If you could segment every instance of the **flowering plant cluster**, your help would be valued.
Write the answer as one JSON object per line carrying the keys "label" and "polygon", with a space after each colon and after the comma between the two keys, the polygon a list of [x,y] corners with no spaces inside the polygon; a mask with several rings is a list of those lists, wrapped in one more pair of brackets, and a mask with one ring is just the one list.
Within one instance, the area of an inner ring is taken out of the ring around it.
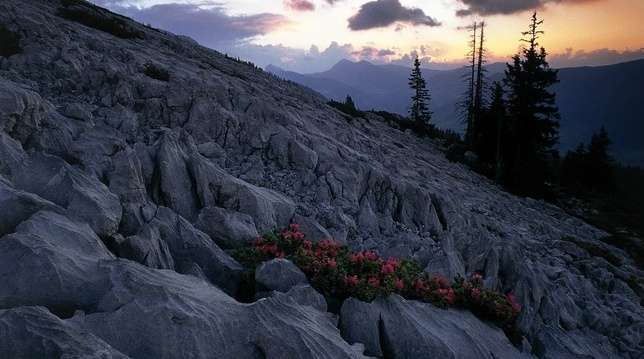
{"label": "flowering plant cluster", "polygon": [[444,277],[431,276],[422,270],[417,263],[411,260],[392,258],[382,258],[376,251],[366,251],[352,252],[349,248],[331,240],[325,240],[315,243],[307,240],[297,224],[292,224],[281,232],[274,231],[256,239],[251,246],[237,251],[234,255],[236,259],[246,266],[253,268],[263,261],[275,258],[288,258],[305,273],[314,287],[328,298],[344,299],[350,297],[354,297],[364,301],[372,301],[377,297],[397,293],[406,298],[424,301],[443,308],[452,307],[467,308],[478,316],[495,322],[505,327],[512,326],[522,309],[512,294],[506,295],[484,288],[481,274],[474,274],[470,279],[458,278],[452,283]]}

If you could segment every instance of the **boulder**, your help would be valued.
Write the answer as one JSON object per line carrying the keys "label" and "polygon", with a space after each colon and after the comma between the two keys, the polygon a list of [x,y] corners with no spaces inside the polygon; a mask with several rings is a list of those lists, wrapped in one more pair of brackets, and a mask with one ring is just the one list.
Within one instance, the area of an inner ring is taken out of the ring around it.
{"label": "boulder", "polygon": [[[166,207],[159,207],[154,218],[142,228],[139,239],[145,241],[152,241],[146,248],[152,249],[152,253],[145,255],[158,258],[163,263],[169,263],[166,247],[170,254],[176,268],[193,268],[193,264],[198,265],[207,279],[231,295],[236,293],[240,283],[243,267],[215,244],[209,236],[197,229],[185,219]],[[166,244],[153,244],[161,240]],[[157,233],[161,236],[156,237]]]}
{"label": "boulder", "polygon": [[300,305],[288,296],[263,299],[255,304],[240,304],[220,290],[197,277],[181,275],[171,271],[154,270],[131,262],[121,260],[102,264],[110,273],[110,289],[98,305],[96,312],[76,315],[68,321],[95,335],[130,357],[145,359],[161,359],[183,357],[199,359],[214,358],[301,358],[340,359],[363,358],[358,347],[353,347],[346,343],[327,315],[309,306]]}
{"label": "boulder", "polygon": [[48,106],[38,93],[29,90],[22,87],[17,83],[0,78],[0,129],[11,135],[19,141],[24,142],[39,128],[43,119],[47,116]]}
{"label": "boulder", "polygon": [[14,233],[6,235],[0,239],[0,277],[4,278],[4,285],[0,286],[0,308],[9,308],[24,305],[36,305],[45,306],[57,313],[68,315],[76,309],[91,309],[106,288],[106,277],[98,269],[98,263],[103,260],[109,260],[114,258],[88,225],[70,219],[60,214],[42,209],[17,226]]}
{"label": "boulder", "polygon": [[296,265],[286,259],[281,258],[277,258],[270,261],[264,262],[258,266],[255,272],[255,280],[259,288],[265,290],[273,290],[282,292],[286,292],[298,284],[304,284],[308,283],[306,276]]}
{"label": "boulder", "polygon": [[287,296],[298,304],[303,305],[310,306],[322,312],[326,312],[328,308],[326,300],[323,295],[318,292],[312,287],[309,285],[299,284],[289,289],[286,293],[275,291],[271,292],[269,296]]}
{"label": "boulder", "polygon": [[59,157],[38,153],[33,153],[22,163],[12,169],[10,178],[16,188],[36,194],[66,209],[69,214],[88,223],[97,234],[107,237],[116,233],[121,219],[122,209],[117,196],[110,192],[106,186],[95,178],[76,168],[71,166]]}
{"label": "boulder", "polygon": [[426,358],[469,359],[486,358],[492,359],[509,358],[531,358],[529,354],[522,353],[510,343],[503,331],[492,325],[481,321],[466,311],[440,309],[430,304],[414,301],[408,301],[397,295],[392,295],[387,298],[379,298],[369,304],[352,298],[345,301],[341,309],[340,326],[343,337],[350,343],[360,342],[364,344],[366,349],[365,354],[380,357],[425,359]]}
{"label": "boulder", "polygon": [[222,248],[238,248],[247,245],[251,241],[257,238],[258,234],[252,217],[246,214],[223,208],[215,207],[205,207],[199,214],[195,227],[207,234]]}
{"label": "boulder", "polygon": [[123,359],[129,358],[97,337],[80,329],[66,321],[60,319],[43,307],[19,307],[0,311],[0,358],[50,358]]}
{"label": "boulder", "polygon": [[325,239],[333,239],[330,233],[319,223],[313,218],[304,216],[297,214],[293,217],[293,223],[300,224],[300,231],[306,235],[306,239],[310,240],[314,242],[318,242]]}

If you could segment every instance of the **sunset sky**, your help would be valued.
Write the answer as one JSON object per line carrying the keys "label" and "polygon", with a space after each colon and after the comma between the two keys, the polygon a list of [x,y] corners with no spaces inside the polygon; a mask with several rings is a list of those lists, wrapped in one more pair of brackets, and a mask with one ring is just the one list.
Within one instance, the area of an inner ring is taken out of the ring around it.
{"label": "sunset sky", "polygon": [[411,58],[417,55],[422,58],[426,67],[449,68],[461,63],[467,50],[468,33],[461,29],[476,20],[487,21],[487,46],[491,62],[504,61],[517,50],[521,31],[526,29],[531,11],[536,8],[545,22],[543,28],[546,32],[541,42],[551,54],[551,64],[556,67],[609,64],[644,57],[644,0],[211,0],[95,0],[94,2],[159,28],[190,36],[202,44],[227,53],[248,59],[261,66],[271,64],[299,72],[323,71],[341,59],[366,60],[377,63],[396,63],[408,65]]}

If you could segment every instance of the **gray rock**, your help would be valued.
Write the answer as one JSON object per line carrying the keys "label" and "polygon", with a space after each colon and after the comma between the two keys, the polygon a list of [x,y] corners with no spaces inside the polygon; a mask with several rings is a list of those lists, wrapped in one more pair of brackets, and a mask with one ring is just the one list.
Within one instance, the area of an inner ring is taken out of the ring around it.
{"label": "gray rock", "polygon": [[36,194],[64,208],[72,215],[88,223],[99,235],[108,236],[116,232],[122,215],[122,209],[117,197],[113,194],[98,180],[69,165],[63,160],[57,157],[40,153],[35,153],[27,157],[23,157],[23,162],[13,164],[9,163],[10,157],[0,159],[0,167],[5,167],[7,176],[14,184],[16,188]]}
{"label": "gray rock", "polygon": [[[186,268],[191,271],[195,263],[210,281],[231,295],[236,293],[241,280],[242,266],[222,250],[204,233],[195,228],[186,220],[165,207],[160,207],[155,216],[142,230],[144,236],[140,239],[154,242],[163,240],[165,245],[151,244],[152,252],[146,255],[150,257],[156,257],[169,264],[169,260],[165,260],[168,256],[166,252],[166,245],[175,265],[179,268]],[[160,238],[156,237],[156,233],[160,234]]]}
{"label": "gray rock", "polygon": [[15,189],[11,184],[0,176],[0,213],[3,213],[0,217],[0,236],[14,232],[16,227],[21,223],[29,218],[35,213],[42,209],[45,209],[62,213],[64,210],[52,203],[33,194]]}
{"label": "gray rock", "polygon": [[38,130],[44,117],[46,116],[48,109],[41,97],[37,93],[25,89],[16,83],[0,78],[0,128],[20,141],[25,142],[32,134]]}
{"label": "gray rock", "polygon": [[508,340],[500,329],[479,320],[468,312],[438,309],[430,304],[413,301],[407,301],[395,294],[386,299],[380,298],[369,304],[353,299],[348,300],[342,305],[340,322],[343,335],[350,343],[360,342],[366,346],[365,354],[381,357],[408,358],[488,358],[492,359],[503,358],[529,358],[530,356],[519,352]]}
{"label": "gray rock", "polygon": [[88,122],[92,121],[93,117],[91,109],[87,105],[80,103],[71,103],[66,105],[65,105],[61,112],[65,116],[75,119]]}
{"label": "gray rock", "polygon": [[0,310],[0,357],[7,358],[75,358],[100,359],[104,358],[125,359],[129,357],[116,350],[102,340],[91,334],[81,330],[67,322],[60,319],[52,314],[46,309],[42,307],[21,307],[5,310]]}
{"label": "gray rock", "polygon": [[327,312],[327,304],[326,300],[323,295],[318,292],[312,287],[309,285],[299,284],[289,289],[286,293],[284,293],[277,291],[273,291],[270,296],[287,296],[298,304],[310,306],[322,312]]}
{"label": "gray rock", "polygon": [[293,222],[300,225],[301,232],[305,234],[306,238],[314,242],[318,242],[325,239],[333,239],[330,233],[321,225],[313,218],[303,216],[296,214],[293,218]]}
{"label": "gray rock", "polygon": [[[170,255],[176,270],[205,278],[231,292],[238,267],[206,234],[193,227],[202,208],[217,207],[249,215],[260,233],[289,225],[295,213],[316,220],[331,236],[355,249],[376,249],[383,253],[409,255],[428,265],[426,269],[447,275],[485,273],[485,285],[503,292],[513,291],[524,308],[519,323],[533,348],[552,356],[590,353],[636,359],[644,349],[644,312],[638,295],[628,284],[644,275],[628,254],[599,240],[607,234],[544,202],[511,196],[488,180],[445,158],[440,143],[393,129],[375,115],[350,121],[328,107],[326,98],[166,32],[153,30],[124,19],[126,25],[144,35],[141,39],[122,39],[57,16],[59,2],[7,0],[0,2],[0,21],[20,33],[24,53],[2,60],[0,71],[0,173],[10,188],[8,204],[19,206],[14,216],[1,206],[4,231],[10,231],[47,201],[64,210],[64,216],[84,235],[124,244],[131,238],[132,258],[153,267],[170,268]],[[62,289],[48,282],[42,286],[75,308],[94,301],[95,284],[104,280],[104,269],[96,271],[87,255],[76,264],[50,244],[42,257],[29,256],[38,241],[15,250],[49,275],[54,262],[71,284]],[[188,330],[181,338],[184,346],[192,346],[195,358],[218,352],[195,337],[218,332],[212,324],[194,321],[199,330]],[[140,73],[142,66],[151,61],[172,71],[171,83],[153,80]],[[163,300],[164,289],[157,289],[156,296],[131,310],[152,307],[162,319],[164,300],[184,303],[181,294]],[[14,300],[15,305],[53,303],[33,285]],[[272,352],[279,357],[322,357],[337,353],[310,345],[299,354]],[[93,114],[91,122],[73,118],[64,115],[66,104],[77,104]],[[166,333],[150,330],[150,338],[138,340],[127,354],[150,347]],[[291,318],[271,328],[273,335],[290,334],[302,323]],[[170,356],[172,350],[189,357],[189,351],[174,341],[151,355]],[[25,267],[18,270],[24,283],[38,283],[41,273]],[[109,18],[115,16],[84,3],[76,6]],[[143,324],[131,327],[123,337],[131,338],[147,328]],[[265,338],[252,337],[262,351],[273,343]],[[344,353],[354,349],[334,340],[332,346]],[[116,339],[119,325],[115,319],[109,331]],[[14,257],[3,258],[5,267],[16,265]],[[22,239],[6,243],[25,243],[27,234],[12,233]],[[210,317],[225,316],[226,306],[221,307]],[[133,275],[127,271],[112,271],[112,276]],[[202,314],[181,307],[176,313]],[[610,262],[596,253],[611,253]],[[37,262],[35,258],[51,258],[50,263]],[[163,281],[152,275],[140,280]],[[246,321],[229,326],[251,327]],[[317,320],[317,314],[296,320]],[[317,332],[337,338],[326,329]],[[262,355],[258,349],[248,357]],[[323,327],[306,327],[314,332]]]}
{"label": "gray rock", "polygon": [[247,245],[251,241],[257,238],[258,234],[252,217],[246,214],[223,208],[213,207],[205,207],[200,213],[195,226],[202,231],[210,236],[217,244],[223,248],[236,248]]}
{"label": "gray rock", "polygon": [[99,337],[113,347],[134,358],[174,358],[178,357],[207,358],[257,358],[263,355],[268,358],[363,358],[355,349],[343,341],[338,331],[326,315],[308,306],[302,306],[287,297],[265,299],[250,305],[241,304],[199,278],[180,275],[174,272],[153,270],[127,261],[103,264],[112,279],[109,292],[103,297],[95,313],[75,316],[70,320],[73,324]]}
{"label": "gray rock", "polygon": [[277,258],[270,261],[264,262],[258,266],[255,272],[255,278],[256,282],[261,289],[268,290],[273,290],[282,292],[286,292],[298,284],[304,284],[308,283],[306,276],[300,269],[287,259]]}
{"label": "gray rock", "polygon": [[92,308],[107,286],[106,279],[97,269],[100,261],[114,258],[88,225],[73,221],[57,213],[44,210],[36,213],[27,220],[18,225],[14,233],[8,234],[0,239],[0,277],[4,278],[4,285],[0,286],[0,308],[8,308],[25,305],[37,305],[46,306],[53,311],[68,314],[75,309]]}

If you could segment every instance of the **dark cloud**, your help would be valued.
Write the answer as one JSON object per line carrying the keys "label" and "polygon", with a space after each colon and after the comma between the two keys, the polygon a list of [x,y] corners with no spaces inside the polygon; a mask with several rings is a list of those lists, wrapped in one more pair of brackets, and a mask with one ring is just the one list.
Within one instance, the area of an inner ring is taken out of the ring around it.
{"label": "dark cloud", "polygon": [[467,16],[475,14],[482,15],[509,14],[530,10],[538,9],[549,3],[585,3],[601,0],[458,0],[468,7],[466,9],[458,10],[456,14],[459,16]]}
{"label": "dark cloud", "polygon": [[286,8],[296,11],[311,11],[315,10],[315,5],[311,2],[307,0],[283,0],[283,3]]}
{"label": "dark cloud", "polygon": [[217,48],[221,46],[268,33],[289,24],[289,20],[282,15],[267,13],[248,15],[233,16],[226,14],[221,6],[213,5],[206,7],[201,7],[197,4],[188,4],[170,3],[141,8],[130,6],[119,5],[118,1],[110,0],[102,0],[95,3],[105,5],[112,10],[130,17],[140,22],[178,34],[189,36],[204,45]]}
{"label": "dark cloud", "polygon": [[402,6],[399,0],[375,0],[362,5],[357,13],[348,19],[350,30],[364,30],[382,27],[386,27],[397,22],[403,22],[411,25],[440,26],[439,22],[424,13],[424,11],[418,8],[410,8]]}

